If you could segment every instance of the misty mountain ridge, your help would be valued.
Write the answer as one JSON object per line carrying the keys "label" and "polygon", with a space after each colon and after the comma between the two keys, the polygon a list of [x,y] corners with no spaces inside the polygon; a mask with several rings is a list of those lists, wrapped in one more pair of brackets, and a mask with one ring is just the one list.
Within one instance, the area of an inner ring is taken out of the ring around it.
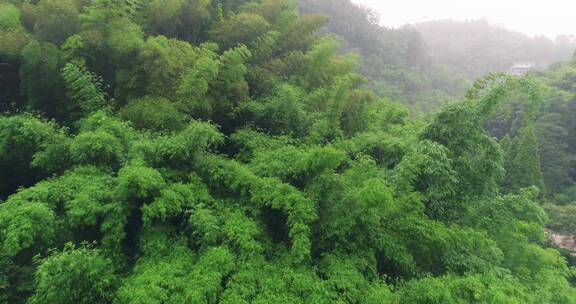
{"label": "misty mountain ridge", "polygon": [[493,24],[484,19],[465,21],[441,20],[423,22],[405,26],[415,30],[420,34],[428,49],[430,55],[434,61],[447,66],[451,69],[461,72],[472,78],[476,78],[491,72],[505,72],[517,63],[532,63],[537,70],[542,70],[554,63],[570,59],[576,49],[576,41],[574,36],[560,36],[553,40],[543,36],[534,37]]}
{"label": "misty mountain ridge", "polygon": [[544,37],[535,38],[494,25],[485,20],[477,20],[460,22],[448,20],[429,21],[395,28],[383,26],[379,14],[368,7],[359,6],[348,0],[299,0],[299,10],[302,15],[322,15],[330,18],[324,29],[324,34],[340,36],[343,41],[342,53],[355,52],[360,55],[360,71],[368,80],[368,87],[380,95],[386,96],[393,100],[400,100],[411,108],[425,112],[435,111],[448,101],[462,98],[472,81],[491,72],[510,72],[514,66],[521,64],[521,73],[530,70],[541,70],[556,62],[570,59],[576,49],[576,44],[573,37],[561,37],[554,41]]}

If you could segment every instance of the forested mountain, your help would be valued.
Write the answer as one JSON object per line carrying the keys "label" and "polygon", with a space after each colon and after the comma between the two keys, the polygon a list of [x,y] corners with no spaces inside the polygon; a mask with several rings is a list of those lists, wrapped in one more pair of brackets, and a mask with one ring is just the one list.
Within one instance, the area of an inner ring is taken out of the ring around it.
{"label": "forested mountain", "polygon": [[536,69],[543,70],[552,64],[570,59],[576,50],[576,42],[574,37],[560,37],[553,41],[544,37],[532,38],[526,35],[493,25],[484,20],[461,22],[446,20],[433,21],[409,25],[395,30],[381,26],[379,16],[367,8],[357,6],[349,0],[299,0],[299,9],[304,14],[316,14],[329,16],[330,20],[324,29],[324,34],[335,34],[341,37],[344,43],[343,51],[360,53],[360,73],[368,78],[368,87],[376,93],[402,102],[410,107],[426,112],[436,110],[449,100],[462,98],[471,81],[493,72],[507,72],[516,64],[533,64]]}
{"label": "forested mountain", "polygon": [[[0,197],[0,303],[135,303],[339,303],[343,304],[514,303],[576,303],[576,270],[544,235],[548,217],[542,204],[550,198],[550,172],[543,171],[542,125],[556,120],[541,118],[546,108],[558,104],[571,108],[573,64],[562,65],[539,77],[519,78],[495,73],[478,80],[460,102],[448,103],[427,122],[412,116],[404,106],[374,93],[361,74],[365,53],[349,54],[339,39],[325,35],[326,16],[299,15],[296,0],[0,0]],[[409,65],[399,65],[388,71],[400,71]],[[420,65],[413,71],[433,71]],[[493,135],[502,134],[501,143]]]}
{"label": "forested mountain", "polygon": [[318,14],[330,17],[323,34],[335,34],[343,39],[343,52],[354,52],[359,54],[360,73],[367,77],[368,87],[379,95],[401,101],[407,106],[421,111],[428,112],[439,109],[446,101],[462,98],[471,81],[463,72],[449,69],[435,61],[426,43],[422,38],[419,32],[411,28],[389,29],[379,25],[379,18],[376,13],[356,5],[349,0],[299,0],[299,9],[302,14]]}
{"label": "forested mountain", "polygon": [[515,63],[533,63],[536,68],[543,70],[552,64],[570,59],[576,50],[576,42],[574,37],[559,37],[554,41],[544,37],[533,38],[518,32],[511,31],[491,24],[485,20],[477,20],[462,22],[447,20],[441,20],[415,24],[410,26],[420,34],[422,39],[427,46],[434,61],[451,69],[465,74],[472,79],[477,78],[492,72],[507,72]]}

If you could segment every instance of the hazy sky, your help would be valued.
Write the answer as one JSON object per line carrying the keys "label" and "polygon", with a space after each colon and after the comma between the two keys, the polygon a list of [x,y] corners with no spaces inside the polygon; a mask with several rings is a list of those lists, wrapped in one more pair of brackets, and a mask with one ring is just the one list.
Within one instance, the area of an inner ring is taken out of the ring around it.
{"label": "hazy sky", "polygon": [[544,35],[553,38],[559,35],[576,34],[576,0],[353,0],[353,2],[373,8],[380,14],[382,24],[391,27],[398,27],[408,23],[413,23],[423,21],[441,19],[465,20],[486,18],[491,23],[501,25],[511,30],[519,31],[533,36]]}

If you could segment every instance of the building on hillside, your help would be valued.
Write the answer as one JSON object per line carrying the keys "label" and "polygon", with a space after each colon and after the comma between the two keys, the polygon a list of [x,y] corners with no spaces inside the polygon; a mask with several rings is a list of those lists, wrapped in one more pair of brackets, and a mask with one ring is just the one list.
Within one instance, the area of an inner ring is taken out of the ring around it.
{"label": "building on hillside", "polygon": [[508,74],[509,73],[516,76],[522,76],[528,73],[529,72],[536,70],[536,66],[534,63],[530,62],[519,62],[521,63],[516,63],[508,70]]}

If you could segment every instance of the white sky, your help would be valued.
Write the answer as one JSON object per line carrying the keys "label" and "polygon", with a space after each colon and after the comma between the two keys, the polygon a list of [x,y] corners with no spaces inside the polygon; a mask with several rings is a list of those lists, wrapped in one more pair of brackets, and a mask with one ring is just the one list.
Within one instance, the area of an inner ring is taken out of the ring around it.
{"label": "white sky", "polygon": [[560,35],[576,35],[576,0],[353,0],[353,2],[370,7],[377,11],[380,15],[382,25],[390,27],[399,27],[406,24],[439,19],[449,19],[461,21],[486,18],[490,23],[500,25],[508,29],[525,33],[534,36],[543,35],[553,38]]}

